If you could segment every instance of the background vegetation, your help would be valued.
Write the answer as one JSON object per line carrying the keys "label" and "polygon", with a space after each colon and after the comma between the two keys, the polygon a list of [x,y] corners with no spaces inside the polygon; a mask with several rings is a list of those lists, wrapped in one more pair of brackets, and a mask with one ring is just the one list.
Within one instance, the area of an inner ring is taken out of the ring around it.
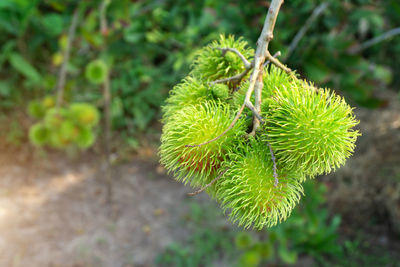
{"label": "background vegetation", "polygon": [[[160,127],[160,108],[170,89],[189,72],[190,64],[197,49],[217,38],[222,33],[243,36],[255,47],[268,5],[268,1],[156,0],[133,1],[129,0],[109,1],[105,14],[108,24],[107,31],[100,31],[100,7],[103,1],[43,0],[0,0],[0,144],[12,147],[29,146],[28,136],[29,128],[35,121],[26,114],[32,100],[41,100],[46,97],[55,97],[60,68],[65,61],[65,50],[74,11],[80,14],[67,65],[67,78],[64,89],[64,103],[86,102],[98,107],[104,119],[104,100],[102,84],[93,83],[85,74],[86,66],[97,59],[105,62],[110,75],[112,136],[112,151],[138,148],[148,142],[158,142]],[[281,59],[306,78],[315,81],[318,85],[335,89],[352,104],[370,108],[385,107],[387,101],[378,97],[382,90],[398,91],[400,83],[400,34],[365,49],[358,49],[367,41],[400,26],[400,2],[396,0],[287,0],[278,18],[271,51],[282,51]],[[194,206],[191,221],[194,233],[187,244],[172,244],[156,259],[159,265],[188,266],[207,265],[222,255],[229,261],[239,262],[244,266],[255,266],[261,263],[291,264],[296,262],[300,255],[307,255],[320,265],[352,266],[365,263],[366,256],[363,251],[363,243],[354,238],[350,241],[339,235],[340,217],[330,215],[325,206],[324,187],[310,191],[308,198],[287,223],[266,232],[237,233],[239,231],[203,223],[207,215]],[[291,45],[296,35],[318,7],[322,10],[293,49]],[[394,260],[379,251],[377,260],[372,253],[368,259],[380,266],[394,264]],[[101,137],[104,123],[96,127],[96,134]]]}

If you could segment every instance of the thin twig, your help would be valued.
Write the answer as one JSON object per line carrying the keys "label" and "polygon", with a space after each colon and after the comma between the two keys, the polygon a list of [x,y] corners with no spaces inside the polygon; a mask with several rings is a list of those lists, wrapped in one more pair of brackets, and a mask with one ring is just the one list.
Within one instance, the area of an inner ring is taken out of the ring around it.
{"label": "thin twig", "polygon": [[352,54],[356,54],[378,43],[386,40],[396,35],[400,35],[400,27],[396,28],[395,28],[388,31],[379,36],[373,38],[367,41],[356,47],[349,50],[349,53]]}
{"label": "thin twig", "polygon": [[243,54],[239,53],[241,52],[234,48],[225,47],[227,48],[215,48],[222,51],[222,56],[223,56],[228,52],[232,52],[236,54],[242,61],[246,69],[249,69],[251,67],[251,63],[245,58]]}
{"label": "thin twig", "polygon": [[218,80],[211,82],[210,81],[210,85],[213,85],[221,83],[234,82],[232,81],[240,82],[247,74],[251,69],[251,67],[245,70],[245,71],[234,76]]}
{"label": "thin twig", "polygon": [[291,69],[287,67],[276,58],[272,56],[269,52],[268,50],[267,53],[266,57],[268,60],[269,61],[273,64],[285,71],[286,73],[290,73],[291,71]]}
{"label": "thin twig", "polygon": [[329,5],[329,3],[328,2],[324,2],[315,8],[311,15],[307,20],[300,30],[298,32],[292,41],[286,53],[286,55],[283,61],[287,62],[287,60],[296,48],[297,48],[298,44],[315,21],[325,10]]}
{"label": "thin twig", "polygon": [[253,119],[253,128],[251,133],[250,134],[250,135],[255,136],[256,132],[260,125],[260,122],[264,120],[263,119],[257,116],[261,111],[262,93],[263,81],[262,72],[261,75],[258,76],[255,86],[255,102],[254,106],[255,110],[253,113],[255,115]]}
{"label": "thin twig", "polygon": [[100,30],[103,35],[106,35],[108,31],[108,25],[106,17],[106,10],[108,5],[110,1],[106,0],[103,0],[100,6]]}
{"label": "thin twig", "polygon": [[[281,57],[281,53],[282,52],[278,51],[272,56],[275,58],[279,57],[280,55]],[[268,60],[264,63],[263,67],[265,68],[270,62],[271,64],[270,60]]]}
{"label": "thin twig", "polygon": [[66,46],[63,55],[63,64],[62,64],[59,72],[57,85],[56,90],[57,94],[56,101],[56,107],[60,107],[62,103],[64,95],[64,90],[67,74],[67,66],[69,62],[70,54],[71,50],[71,46],[74,39],[77,26],[80,12],[79,11],[79,7],[76,7],[75,11],[74,11],[71,24],[68,31],[68,38]]}
{"label": "thin twig", "polygon": [[279,183],[278,178],[276,162],[276,158],[273,152],[272,147],[268,141],[267,142],[267,146],[269,147],[271,158],[273,162],[273,176],[275,180],[274,185],[276,188],[278,184]]}
{"label": "thin twig", "polygon": [[[257,108],[252,104],[250,100],[253,93],[256,89],[255,95],[261,95],[260,90],[261,92],[263,86],[262,73],[265,61],[267,59],[280,68],[289,73],[291,70],[285,66],[278,60],[269,54],[268,47],[269,43],[273,38],[273,31],[280,8],[284,0],[272,0],[264,24],[262,31],[258,40],[254,59],[250,66],[254,69],[250,77],[249,87],[246,93],[244,103],[228,128],[220,135],[204,143],[196,145],[187,145],[184,147],[197,147],[205,145],[217,140],[227,133],[230,130],[234,127],[245,107],[249,108],[253,112],[254,120],[264,121],[260,114],[261,112],[260,107],[257,103]],[[257,127],[253,128],[254,133]]]}
{"label": "thin twig", "polygon": [[[110,110],[111,102],[110,74],[110,70],[108,70],[103,84],[104,114],[104,130],[105,128],[104,137],[104,172],[106,183],[106,202],[111,205],[112,199],[112,186],[111,163],[110,153],[111,131],[111,114]],[[107,26],[106,11],[107,6],[110,2],[107,0],[103,0],[100,9],[100,30],[102,34],[106,36],[108,32]],[[105,45],[103,49],[108,49]]]}
{"label": "thin twig", "polygon": [[200,144],[190,145],[185,145],[185,147],[199,147],[205,145],[206,145],[219,139],[223,136],[231,129],[232,129],[240,117],[240,116],[244,109],[245,105],[244,103],[239,110],[236,116],[232,122],[226,130],[218,136],[206,142]]}
{"label": "thin twig", "polygon": [[217,181],[227,172],[229,168],[227,168],[223,171],[215,178],[208,184],[202,188],[194,192],[186,194],[189,196],[194,196],[202,192],[206,189],[212,185]]}

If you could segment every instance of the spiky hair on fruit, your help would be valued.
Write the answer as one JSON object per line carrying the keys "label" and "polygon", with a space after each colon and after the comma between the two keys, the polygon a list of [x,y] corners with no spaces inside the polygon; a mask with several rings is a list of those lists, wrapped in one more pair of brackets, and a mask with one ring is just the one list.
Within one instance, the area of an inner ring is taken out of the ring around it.
{"label": "spiky hair on fruit", "polygon": [[221,202],[222,207],[224,211],[230,210],[229,215],[231,220],[246,228],[252,227],[258,229],[265,227],[270,227],[286,219],[290,214],[292,210],[299,201],[303,192],[301,184],[296,177],[299,175],[297,172],[278,166],[279,183],[275,186],[275,180],[273,166],[273,162],[267,144],[257,139],[250,137],[248,143],[241,143],[236,149],[229,152],[229,161],[224,161],[221,168],[228,169],[222,177],[217,181],[216,186],[217,190],[216,194]]}
{"label": "spiky hair on fruit", "polygon": [[292,83],[291,87],[283,86],[275,90],[273,100],[269,107],[269,112],[264,129],[263,138],[269,141],[274,150],[278,161],[290,168],[296,169],[312,177],[321,174],[329,172],[344,164],[346,159],[351,155],[355,147],[355,142],[360,133],[352,128],[359,123],[355,118],[352,108],[346,103],[344,99],[333,92],[329,90],[317,89],[311,84],[304,81],[302,82]]}
{"label": "spiky hair on fruit", "polygon": [[64,108],[58,108],[54,107],[56,108],[52,108],[47,111],[44,118],[44,122],[47,128],[52,129],[56,129],[60,127],[62,123],[68,115],[68,110]]}
{"label": "spiky hair on fruit", "polygon": [[108,68],[106,64],[103,60],[99,59],[98,59],[89,63],[86,67],[85,72],[85,76],[90,83],[97,85],[102,83],[105,81],[107,73],[108,73]]}
{"label": "spiky hair on fruit", "polygon": [[235,39],[231,34],[227,37],[224,35],[220,35],[220,38],[197,52],[192,67],[192,75],[199,77],[207,81],[213,81],[224,78],[231,77],[244,71],[245,67],[241,59],[233,52],[226,52],[223,56],[223,52],[218,48],[232,48],[236,49],[249,61],[254,54],[254,50],[248,46],[248,43],[242,38]]}
{"label": "spiky hair on fruit", "polygon": [[225,154],[235,146],[238,138],[245,134],[245,128],[242,120],[239,120],[232,130],[216,141],[200,147],[185,147],[188,145],[193,145],[208,141],[220,135],[230,124],[235,114],[230,110],[228,105],[218,102],[212,101],[208,101],[201,104],[193,105],[188,106],[176,112],[173,117],[164,125],[159,154],[161,163],[165,166],[168,172],[173,172],[177,180],[195,187],[202,187],[209,183],[216,175],[222,162],[225,158]]}
{"label": "spiky hair on fruit", "polygon": [[69,117],[78,125],[88,127],[92,127],[98,124],[100,117],[100,116],[99,112],[95,106],[88,103],[72,103],[69,107],[68,109],[69,113]]}
{"label": "spiky hair on fruit", "polygon": [[[288,87],[297,80],[295,72],[290,74],[290,75],[274,65],[269,65],[265,70],[263,74],[263,79],[262,100],[262,111],[261,115],[266,117],[266,111],[268,111],[268,107],[270,102],[274,100],[271,97],[275,90],[285,86]],[[240,87],[237,91],[233,93],[230,103],[235,109],[243,105],[245,98],[245,96],[249,86],[249,81],[247,80],[242,83]],[[254,96],[251,97],[251,102],[254,102]]]}
{"label": "spiky hair on fruit", "polygon": [[87,127],[83,127],[79,128],[78,136],[76,138],[76,144],[77,144],[79,148],[85,149],[89,147],[93,144],[95,140],[95,136],[92,130],[93,129],[91,129]]}
{"label": "spiky hair on fruit", "polygon": [[226,100],[229,95],[229,88],[223,84],[209,85],[203,82],[199,79],[191,76],[187,76],[182,82],[178,84],[171,90],[170,95],[166,100],[166,105],[162,106],[163,116],[163,121],[167,121],[169,117],[173,116],[176,112],[184,107],[200,103],[211,100]]}
{"label": "spiky hair on fruit", "polygon": [[29,130],[29,138],[33,145],[37,146],[41,146],[45,145],[48,141],[49,137],[49,132],[45,125],[42,123],[35,123]]}

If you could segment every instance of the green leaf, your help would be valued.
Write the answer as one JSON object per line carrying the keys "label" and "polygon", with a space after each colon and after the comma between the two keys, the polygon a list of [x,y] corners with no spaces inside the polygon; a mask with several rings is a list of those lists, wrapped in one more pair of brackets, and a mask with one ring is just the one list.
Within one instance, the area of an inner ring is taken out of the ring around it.
{"label": "green leaf", "polygon": [[281,246],[278,251],[279,256],[283,262],[284,262],[287,264],[292,264],[296,263],[298,254],[294,251],[289,251],[285,246]]}
{"label": "green leaf", "polygon": [[63,21],[62,16],[56,13],[46,14],[42,19],[42,22],[45,29],[45,32],[52,36],[56,36],[62,33],[63,29]]}
{"label": "green leaf", "polygon": [[39,83],[41,79],[41,77],[37,70],[26,60],[19,54],[17,53],[11,53],[9,57],[9,61],[12,66],[19,72],[24,76],[30,80],[35,83]]}

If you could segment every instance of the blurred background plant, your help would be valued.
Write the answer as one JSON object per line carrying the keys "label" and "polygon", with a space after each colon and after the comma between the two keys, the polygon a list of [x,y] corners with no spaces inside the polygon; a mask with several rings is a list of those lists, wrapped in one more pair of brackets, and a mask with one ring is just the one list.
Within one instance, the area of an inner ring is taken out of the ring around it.
{"label": "blurred background plant", "polygon": [[[29,130],[34,124],[46,119],[46,115],[56,104],[59,70],[66,61],[64,52],[70,39],[68,32],[78,7],[80,14],[66,67],[67,78],[63,90],[63,101],[65,109],[77,103],[86,103],[98,110],[100,118],[104,120],[104,104],[103,85],[109,76],[111,96],[110,109],[112,125],[111,151],[135,150],[146,144],[158,142],[160,133],[160,109],[169,90],[189,72],[190,63],[198,49],[216,39],[222,33],[245,37],[254,48],[260,32],[269,1],[153,0],[132,1],[128,0],[108,1],[105,16],[108,23],[105,31],[101,30],[101,0],[0,0],[0,145],[16,148],[29,147]],[[361,147],[369,147],[376,157],[364,157],[343,172],[341,180],[329,197],[325,195],[327,187],[310,182],[306,187],[306,196],[299,207],[285,223],[267,230],[243,232],[229,226],[216,207],[192,203],[190,210],[180,226],[193,234],[184,243],[176,242],[167,247],[157,258],[156,263],[162,266],[204,266],[225,264],[246,266],[296,264],[330,266],[395,266],[398,260],[384,247],[371,250],[372,241],[362,233],[343,237],[347,224],[340,221],[352,222],[357,213],[368,215],[356,217],[366,228],[390,220],[389,234],[398,233],[399,209],[399,171],[392,166],[398,166],[398,154],[393,146],[398,129],[393,126],[390,131],[373,139],[360,139]],[[302,76],[315,82],[320,86],[335,89],[353,104],[377,110],[388,105],[389,99],[382,97],[381,91],[394,91],[397,95],[400,82],[400,2],[396,0],[287,0],[278,17],[271,51],[282,51],[281,59]],[[82,148],[92,145],[95,135],[104,136],[103,123],[89,129],[94,136]],[[347,209],[346,216],[329,215],[327,205],[338,212]],[[379,121],[379,116],[371,117],[369,112],[360,119]],[[372,215],[376,222],[365,223],[365,218]],[[356,166],[364,166],[365,172],[355,172]],[[379,143],[379,152],[374,151],[373,143]],[[374,133],[380,133],[380,127],[371,127]],[[355,214],[354,207],[360,207]]]}
{"label": "blurred background plant", "polygon": [[286,221],[272,228],[259,231],[242,231],[238,228],[234,229],[226,224],[226,221],[217,207],[213,203],[203,207],[196,203],[190,203],[188,212],[186,217],[182,218],[182,228],[189,230],[193,234],[183,243],[171,243],[156,259],[157,266],[282,266],[288,265],[301,266],[358,266],[362,264],[366,266],[377,266],[376,264],[383,266],[395,266],[397,259],[382,251],[368,253],[369,248],[363,244],[362,238],[351,240],[340,240],[339,231],[341,220],[339,215],[329,216],[326,202],[327,186],[313,181],[309,181],[304,184],[305,196],[300,205]]}
{"label": "blurred background plant", "polygon": [[[102,101],[102,91],[85,72],[86,65],[102,56],[110,70],[112,98],[111,111],[114,134],[136,149],[144,135],[156,140],[160,107],[170,88],[180,80],[189,70],[189,63],[197,49],[217,38],[220,33],[233,34],[247,38],[251,44],[255,44],[265,15],[266,4],[263,0],[250,4],[243,0],[230,1],[152,1],[148,0],[134,2],[126,0],[110,2],[107,9],[108,27],[106,32],[100,32],[99,9],[101,1],[19,0],[2,0],[0,6],[0,40],[2,44],[0,54],[0,107],[3,112],[10,112],[27,106],[30,99],[40,99],[49,94],[53,94],[56,86],[58,69],[64,61],[63,52],[68,41],[68,30],[75,7],[79,4],[82,14],[72,46],[67,69],[69,76],[65,85],[65,101],[88,102],[101,107]],[[376,91],[383,87],[397,88],[400,83],[399,75],[393,75],[400,70],[400,35],[384,40],[366,49],[359,49],[361,44],[400,25],[400,5],[397,0],[381,1],[361,0],[343,1],[295,0],[286,3],[278,19],[272,51],[281,51],[283,60],[304,76],[320,85],[333,88],[348,96],[350,101],[369,107],[378,107],[384,105],[386,101],[375,96]],[[302,38],[296,38],[295,46],[290,46],[296,35],[317,8],[317,14]]]}

